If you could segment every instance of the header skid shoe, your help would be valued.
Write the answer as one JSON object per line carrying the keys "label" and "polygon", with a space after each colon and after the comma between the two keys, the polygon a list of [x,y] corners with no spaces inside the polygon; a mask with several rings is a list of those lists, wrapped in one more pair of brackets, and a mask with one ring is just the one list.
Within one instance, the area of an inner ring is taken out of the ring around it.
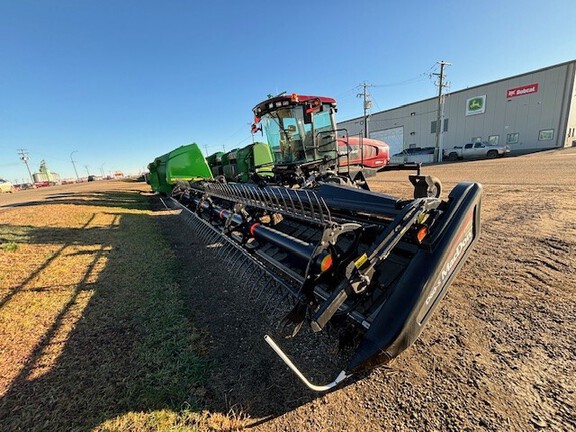
{"label": "header skid shoe", "polygon": [[[246,298],[273,318],[273,328],[283,330],[294,343],[307,343],[304,339],[325,336],[336,340],[344,358],[336,379],[326,385],[314,385],[305,377],[268,333],[264,339],[290,369],[313,391],[327,391],[352,375],[387,363],[415,341],[468,256],[480,233],[480,205],[482,189],[478,183],[460,183],[451,191],[447,200],[422,193],[416,199],[404,200],[388,195],[331,183],[323,183],[313,189],[212,182],[190,183],[185,194],[179,191],[177,197],[186,196],[185,204],[173,197],[170,204],[183,209],[181,213],[204,242],[219,243],[218,257],[227,264],[230,271],[250,288]],[[322,343],[310,343],[314,348],[327,351]]]}

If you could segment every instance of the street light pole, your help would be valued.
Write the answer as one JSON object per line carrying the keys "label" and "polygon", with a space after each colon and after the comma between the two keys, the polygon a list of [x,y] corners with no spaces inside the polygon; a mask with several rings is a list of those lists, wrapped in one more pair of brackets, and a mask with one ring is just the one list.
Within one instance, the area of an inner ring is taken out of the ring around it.
{"label": "street light pole", "polygon": [[70,158],[73,165],[77,181],[78,182],[80,181],[78,173],[76,168],[75,161],[73,159],[73,154],[79,151],[74,151],[70,153]]}

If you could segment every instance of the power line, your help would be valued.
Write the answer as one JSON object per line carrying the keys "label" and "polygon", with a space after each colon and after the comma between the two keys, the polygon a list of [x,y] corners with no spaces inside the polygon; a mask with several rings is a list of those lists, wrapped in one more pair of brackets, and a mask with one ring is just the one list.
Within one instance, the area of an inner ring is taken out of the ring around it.
{"label": "power line", "polygon": [[368,122],[370,117],[368,112],[372,107],[373,102],[378,106],[376,102],[368,92],[366,88],[371,87],[375,88],[390,87],[409,84],[421,81],[432,76],[431,71],[437,67],[437,63],[436,63],[423,72],[414,77],[399,82],[384,84],[369,84],[365,82],[351,89],[347,90],[342,93],[346,93],[354,91],[358,91],[358,89],[362,89],[362,93],[357,93],[356,97],[363,98],[363,107],[364,133],[367,138],[369,131]]}
{"label": "power line", "polygon": [[13,163],[0,164],[0,168],[2,168],[11,167],[16,166],[20,164],[15,162]]}
{"label": "power line", "polygon": [[390,87],[402,85],[411,84],[416,82],[421,81],[430,76],[430,72],[435,68],[438,67],[436,63],[429,68],[425,71],[411,78],[401,81],[392,83],[382,84],[375,84],[371,86],[374,87]]}

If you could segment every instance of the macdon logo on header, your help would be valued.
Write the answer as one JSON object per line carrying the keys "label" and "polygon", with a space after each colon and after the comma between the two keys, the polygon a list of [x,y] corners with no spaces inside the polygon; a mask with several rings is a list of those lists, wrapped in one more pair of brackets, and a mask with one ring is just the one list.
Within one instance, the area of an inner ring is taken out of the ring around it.
{"label": "macdon logo on header", "polygon": [[446,281],[449,275],[453,273],[455,266],[462,254],[467,248],[472,241],[473,235],[472,224],[469,229],[466,233],[463,238],[458,244],[452,256],[445,264],[441,272],[440,276],[435,283],[431,291],[430,295],[426,298],[425,304],[428,305],[432,300],[435,296],[438,290]]}

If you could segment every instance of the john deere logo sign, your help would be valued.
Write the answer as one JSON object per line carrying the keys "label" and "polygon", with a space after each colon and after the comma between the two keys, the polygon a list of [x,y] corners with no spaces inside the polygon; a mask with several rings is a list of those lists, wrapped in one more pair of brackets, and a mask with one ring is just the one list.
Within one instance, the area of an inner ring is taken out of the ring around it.
{"label": "john deere logo sign", "polygon": [[467,99],[466,104],[466,116],[471,115],[484,113],[485,109],[486,95],[476,97]]}

